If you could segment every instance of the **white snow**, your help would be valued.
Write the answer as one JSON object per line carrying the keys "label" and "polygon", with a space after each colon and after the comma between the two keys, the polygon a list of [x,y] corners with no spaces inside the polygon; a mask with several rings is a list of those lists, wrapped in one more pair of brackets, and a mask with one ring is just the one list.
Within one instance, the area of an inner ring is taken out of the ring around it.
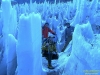
{"label": "white snow", "polygon": [[[42,67],[41,52],[41,37],[42,39],[41,34],[41,17],[37,14],[31,13],[33,14],[27,15],[21,15],[20,19],[19,28],[18,35],[19,33],[18,37],[17,52],[17,61],[18,65],[17,72],[18,70],[18,75],[41,75],[42,73]],[[33,27],[34,26],[36,27]]]}
{"label": "white snow", "polygon": [[7,57],[7,75],[14,75],[15,73],[16,68],[17,66],[17,62],[16,49],[16,45],[17,41],[13,35],[11,34],[9,34],[8,37],[8,42],[7,46],[8,44]]}
{"label": "white snow", "polygon": [[[59,58],[60,64],[61,66],[61,63],[65,65],[65,66],[61,68],[65,69],[63,70],[63,74],[61,75],[68,75],[66,74],[71,75],[84,75],[86,70],[92,71],[91,70],[97,71],[98,74],[99,74],[100,71],[98,71],[100,69],[99,65],[100,66],[99,62],[100,64],[100,61],[98,60],[100,57],[100,50],[98,46],[100,46],[99,42],[98,44],[100,37],[99,39],[99,35],[96,35],[95,38],[94,38],[90,41],[89,40],[85,40],[86,38],[91,39],[91,37],[88,37],[89,34],[93,36],[93,37],[95,36],[94,35],[90,33],[92,32],[91,29],[91,27],[88,27],[89,25],[89,23],[85,24],[87,25],[87,27],[84,27],[84,28],[82,27],[86,25],[76,25],[73,35],[72,46],[72,51],[70,56],[69,57],[68,59],[66,56],[65,60],[66,58],[66,61],[62,63],[60,58],[62,58],[64,61],[64,56],[63,58],[64,54],[63,56]],[[87,30],[88,35],[83,36],[83,33],[81,32],[86,32]],[[90,32],[88,32],[87,28],[88,28],[91,30],[89,30]],[[67,55],[68,54],[66,50],[65,52],[66,52],[65,54]]]}

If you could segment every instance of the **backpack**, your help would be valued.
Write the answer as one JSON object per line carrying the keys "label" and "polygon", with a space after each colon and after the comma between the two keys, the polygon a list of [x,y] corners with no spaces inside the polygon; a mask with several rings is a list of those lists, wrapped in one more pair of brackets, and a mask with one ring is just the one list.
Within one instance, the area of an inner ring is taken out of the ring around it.
{"label": "backpack", "polygon": [[[54,42],[50,41],[49,42],[50,51],[52,54],[52,60],[57,59],[58,59],[59,56],[56,51],[56,47]],[[48,57],[49,55],[48,46],[45,44],[49,41],[47,40],[43,43],[42,48],[42,56],[44,57]]]}

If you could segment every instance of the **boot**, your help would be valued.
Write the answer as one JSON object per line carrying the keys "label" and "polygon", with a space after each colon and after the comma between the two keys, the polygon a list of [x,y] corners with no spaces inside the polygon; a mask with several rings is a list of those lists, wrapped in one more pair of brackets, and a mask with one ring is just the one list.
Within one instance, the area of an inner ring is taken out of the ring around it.
{"label": "boot", "polygon": [[49,70],[50,69],[54,69],[55,68],[51,65],[48,65]]}

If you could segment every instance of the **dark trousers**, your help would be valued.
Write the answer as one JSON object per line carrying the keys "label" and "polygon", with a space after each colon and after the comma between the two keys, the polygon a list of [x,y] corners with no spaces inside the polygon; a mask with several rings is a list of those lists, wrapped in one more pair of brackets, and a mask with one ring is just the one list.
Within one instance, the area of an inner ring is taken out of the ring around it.
{"label": "dark trousers", "polygon": [[52,54],[52,52],[44,51],[43,54],[44,58],[45,56],[48,62],[48,65],[51,66]]}
{"label": "dark trousers", "polygon": [[[48,59],[48,65],[51,66],[52,54],[52,52],[50,50],[49,52],[50,48],[48,45],[47,48],[48,49],[47,51],[43,51],[43,56],[46,57],[47,61]],[[43,38],[43,39],[42,43],[47,42],[49,42],[47,38]]]}
{"label": "dark trousers", "polygon": [[64,48],[62,49],[62,53],[64,51],[72,39],[72,34],[70,37],[69,35],[67,39],[66,37],[66,40]]}
{"label": "dark trousers", "polygon": [[48,65],[51,66],[52,56],[52,52],[49,52],[48,55],[48,60],[47,58],[48,62]]}

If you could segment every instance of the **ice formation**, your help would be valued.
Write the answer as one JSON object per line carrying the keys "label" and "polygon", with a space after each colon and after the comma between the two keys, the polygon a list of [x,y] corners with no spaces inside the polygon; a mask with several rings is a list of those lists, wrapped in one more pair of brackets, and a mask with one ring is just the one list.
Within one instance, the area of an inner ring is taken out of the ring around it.
{"label": "ice formation", "polygon": [[[18,37],[17,52],[17,60],[18,68],[17,66],[18,75],[25,75],[23,74],[29,75],[27,74],[32,75],[41,75],[42,73],[42,67],[41,52],[41,37],[42,39],[41,34],[41,17],[37,14],[31,13],[33,14],[27,15],[22,14],[20,18],[19,28],[18,33]],[[35,25],[36,23],[36,27]],[[23,63],[24,61],[24,65]],[[39,34],[36,34],[37,33]]]}
{"label": "ice formation", "polygon": [[[95,44],[92,43],[94,42],[90,43],[92,42],[89,42],[89,40],[85,40],[86,38],[90,39],[92,38],[87,36],[87,35],[85,37],[83,34],[84,31],[88,31],[86,29],[89,28],[91,29],[89,30],[90,32],[87,32],[88,34],[89,35],[95,37],[93,35],[95,34],[91,34],[91,33],[91,30],[92,32],[91,27],[84,27],[83,29],[82,25],[77,25],[75,28],[73,35],[73,38],[72,43],[73,41],[71,56],[68,58],[67,63],[65,66],[65,69],[63,70],[67,70],[63,72],[64,75],[67,74],[72,75],[76,74],[74,75],[81,75],[79,74],[84,75],[86,70],[99,70],[99,67],[96,66],[100,66],[98,63],[100,62],[99,60],[94,61],[93,63],[93,60],[95,60],[94,57],[95,55],[93,51],[96,50],[96,49],[92,49]],[[85,24],[88,26],[89,26],[89,23]],[[100,50],[98,49],[97,48],[97,52]],[[99,53],[97,53],[97,56],[100,57],[98,55]],[[93,39],[91,40],[92,41],[93,41]],[[94,64],[97,63],[96,65]]]}
{"label": "ice formation", "polygon": [[[1,4],[0,13],[0,75],[47,75],[48,73],[60,75],[84,75],[87,69],[88,70],[100,70],[100,59],[99,61],[100,55],[100,40],[100,20],[99,22],[100,16],[100,2],[97,0],[88,1],[86,0],[73,0],[73,2],[61,3],[57,3],[56,0],[54,4],[51,4],[45,0],[44,3],[39,3],[38,5],[35,1],[33,4],[30,0],[30,4],[24,3],[26,4],[21,4],[11,5],[11,1],[9,0],[2,0]],[[43,64],[42,63],[47,62],[47,61],[43,59],[41,54],[42,38],[42,29],[41,29],[45,22],[49,22],[49,26],[56,34],[57,39],[56,44],[57,51],[59,55],[60,56],[58,60],[53,61],[57,66],[54,70],[50,71],[45,69]],[[73,38],[69,44],[66,48],[64,52],[61,52],[65,44],[65,35],[64,37],[66,27],[64,25],[65,22],[70,22],[72,26],[76,27],[73,33]],[[98,71],[98,75],[100,72]]]}
{"label": "ice formation", "polygon": [[7,55],[7,75],[14,75],[15,73],[16,68],[17,66],[17,62],[16,49],[17,40],[15,38],[12,34],[9,34],[8,37],[8,41],[7,46],[8,44]]}

